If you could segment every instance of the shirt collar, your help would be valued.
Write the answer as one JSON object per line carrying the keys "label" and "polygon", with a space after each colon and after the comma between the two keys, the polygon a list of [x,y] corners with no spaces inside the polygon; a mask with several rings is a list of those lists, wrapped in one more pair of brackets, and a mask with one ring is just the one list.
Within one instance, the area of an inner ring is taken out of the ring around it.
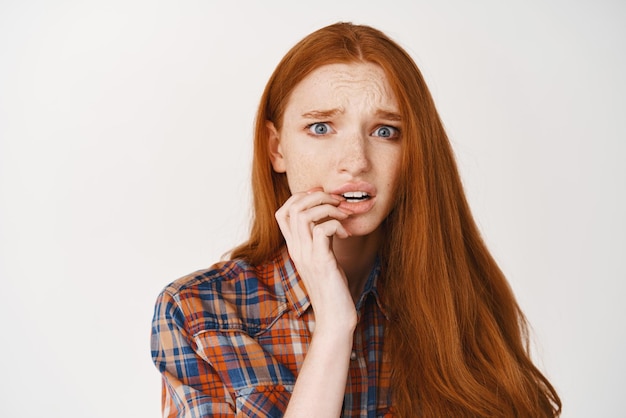
{"label": "shirt collar", "polygon": [[293,309],[297,312],[297,316],[299,317],[310,307],[310,302],[303,282],[298,273],[292,260],[289,255],[287,248],[283,247],[276,261],[276,263],[282,284],[287,298]]}
{"label": "shirt collar", "polygon": [[[310,306],[310,301],[303,282],[299,275],[286,247],[283,247],[277,259],[278,272],[280,276],[287,298],[293,309],[297,312],[299,318]],[[366,282],[364,289],[356,305],[357,311],[360,311],[369,295],[372,294],[375,298],[377,304],[385,317],[389,318],[385,307],[382,301],[377,287],[381,269],[380,259],[377,257],[374,266],[371,271]]]}

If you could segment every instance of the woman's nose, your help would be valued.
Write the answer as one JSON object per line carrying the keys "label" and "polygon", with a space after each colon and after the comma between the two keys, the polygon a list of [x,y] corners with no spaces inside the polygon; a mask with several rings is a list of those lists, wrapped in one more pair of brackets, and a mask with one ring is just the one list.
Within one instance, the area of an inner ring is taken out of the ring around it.
{"label": "woman's nose", "polygon": [[340,150],[341,154],[339,157],[339,170],[342,172],[347,172],[352,175],[356,175],[369,170],[370,166],[370,162],[367,144],[367,138],[362,134],[354,134],[344,140],[344,143]]}

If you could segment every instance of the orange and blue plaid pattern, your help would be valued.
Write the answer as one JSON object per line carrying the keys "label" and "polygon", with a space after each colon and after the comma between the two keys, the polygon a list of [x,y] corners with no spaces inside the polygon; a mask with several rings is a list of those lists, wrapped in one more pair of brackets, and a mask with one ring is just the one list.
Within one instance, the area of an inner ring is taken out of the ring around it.
{"label": "orange and blue plaid pattern", "polygon": [[[259,266],[252,266],[239,260],[221,262],[206,270],[202,270],[177,280],[165,288],[158,298],[153,319],[151,344],[153,361],[162,375],[163,387],[162,410],[165,417],[282,417],[309,345],[314,327],[314,315],[303,284],[285,248],[272,262]],[[355,335],[342,413],[342,417],[392,417],[389,384],[389,366],[383,355],[384,324],[387,320],[376,286],[380,270],[378,266],[371,273],[362,296],[357,304],[359,319]]]}

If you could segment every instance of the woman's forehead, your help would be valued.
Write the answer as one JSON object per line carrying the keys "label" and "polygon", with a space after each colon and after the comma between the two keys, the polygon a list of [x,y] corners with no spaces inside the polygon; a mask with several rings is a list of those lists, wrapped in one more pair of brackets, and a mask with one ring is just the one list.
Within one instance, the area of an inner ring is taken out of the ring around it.
{"label": "woman's forehead", "polygon": [[314,113],[341,113],[354,106],[368,107],[377,111],[394,112],[398,111],[397,101],[384,72],[379,66],[371,63],[351,63],[349,64],[330,64],[319,67],[297,84],[290,96],[286,111],[292,116],[312,115]]}

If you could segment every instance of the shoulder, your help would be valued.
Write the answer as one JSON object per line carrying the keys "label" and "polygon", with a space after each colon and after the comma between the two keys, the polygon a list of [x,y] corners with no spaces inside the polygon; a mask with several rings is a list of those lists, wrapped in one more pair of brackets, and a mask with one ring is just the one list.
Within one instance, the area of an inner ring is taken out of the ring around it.
{"label": "shoulder", "polygon": [[241,260],[231,260],[217,263],[207,269],[197,271],[176,280],[164,288],[159,297],[159,303],[170,303],[177,312],[179,324],[184,326],[191,335],[208,329],[225,331],[230,330],[239,330],[251,335],[261,333],[288,309],[287,299],[281,282],[272,264],[257,266],[251,265]]}

